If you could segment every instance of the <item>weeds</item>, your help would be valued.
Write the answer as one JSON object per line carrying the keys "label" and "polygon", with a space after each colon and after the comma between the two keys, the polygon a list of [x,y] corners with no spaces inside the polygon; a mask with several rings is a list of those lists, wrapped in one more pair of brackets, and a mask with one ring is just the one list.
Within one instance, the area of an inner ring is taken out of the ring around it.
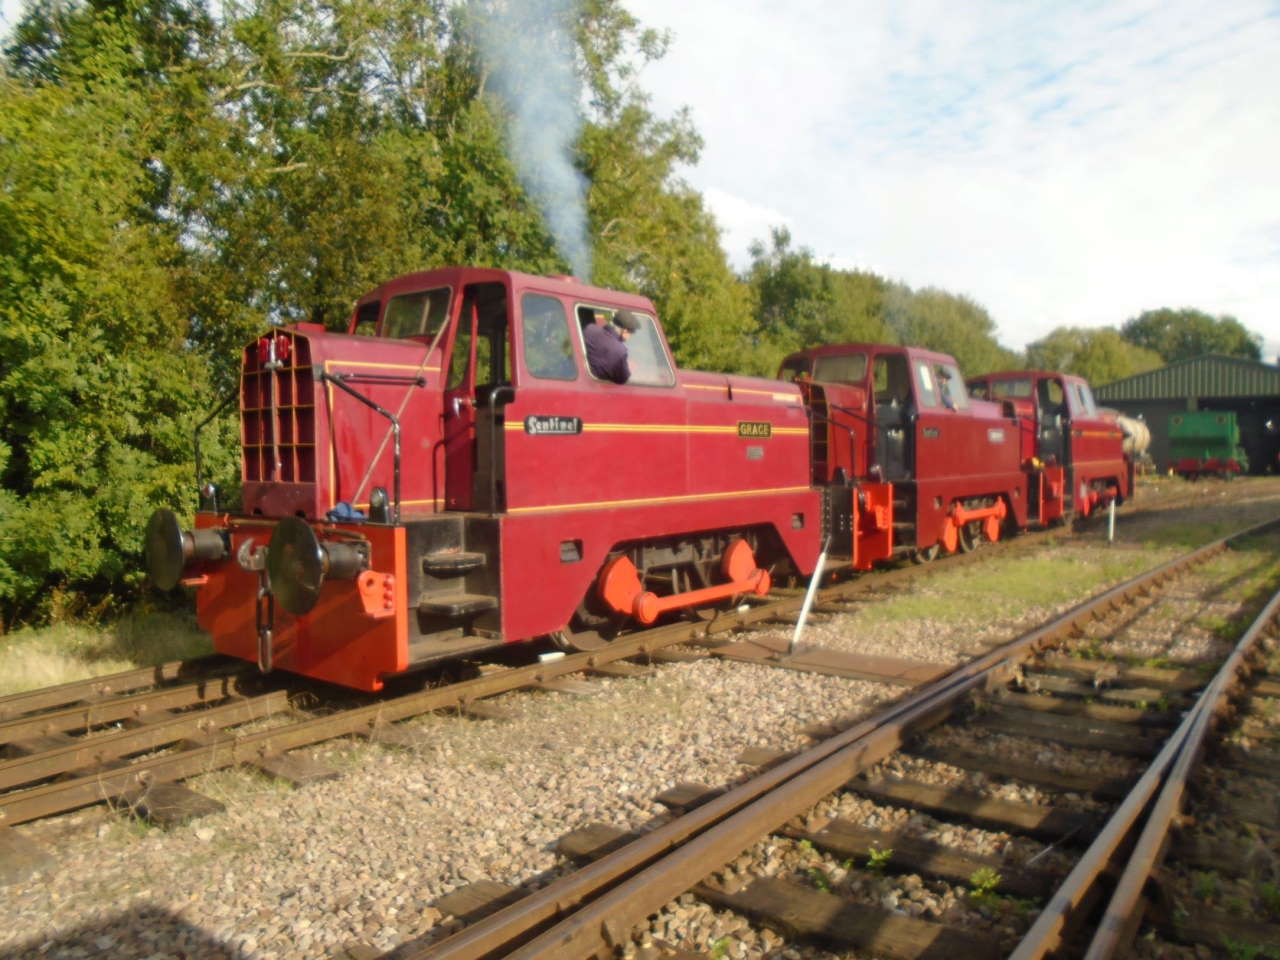
{"label": "weeds", "polygon": [[875,847],[871,847],[866,865],[866,869],[874,873],[881,874],[885,871],[893,855],[893,848],[880,849]]}
{"label": "weeds", "polygon": [[1194,893],[1200,900],[1211,901],[1219,892],[1219,882],[1216,874],[1208,871],[1203,872],[1197,871],[1194,875]]}
{"label": "weeds", "polygon": [[814,867],[810,867],[807,872],[808,877],[813,886],[820,891],[826,893],[832,893],[832,885],[828,876],[822,868]]}
{"label": "weeds", "polygon": [[1273,919],[1280,920],[1280,885],[1269,881],[1261,883],[1257,892],[1263,906]]}

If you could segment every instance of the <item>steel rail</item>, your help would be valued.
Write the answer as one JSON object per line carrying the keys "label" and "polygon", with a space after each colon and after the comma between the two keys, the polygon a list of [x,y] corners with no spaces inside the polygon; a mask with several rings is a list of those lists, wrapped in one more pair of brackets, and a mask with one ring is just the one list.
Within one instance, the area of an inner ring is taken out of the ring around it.
{"label": "steel rail", "polygon": [[211,679],[222,674],[244,671],[245,663],[216,654],[182,661],[174,661],[150,667],[140,668],[10,695],[0,698],[0,720],[6,720],[31,712],[105,697],[134,690],[138,690],[175,680],[194,679]]}
{"label": "steel rail", "polygon": [[126,720],[139,720],[168,711],[229,698],[238,694],[235,674],[214,677],[190,684],[163,687],[136,694],[86,702],[74,706],[23,716],[7,721],[0,721],[0,744],[32,737],[78,730],[86,730]]}
{"label": "steel rail", "polygon": [[397,956],[436,960],[473,960],[502,956],[522,958],[588,956],[622,944],[629,928],[689,888],[689,877],[702,878],[740,854],[763,834],[799,813],[899,746],[908,730],[942,718],[968,693],[1004,680],[1021,659],[1083,625],[1100,612],[1224,550],[1231,541],[1280,523],[1275,519],[1214,542],[1169,561],[1074,606],[1064,614],[924,686],[858,724],[579,870],[558,880],[435,945],[414,952],[398,947]]}
{"label": "steel rail", "polygon": [[1248,659],[1258,647],[1266,631],[1280,614],[1280,592],[1278,590],[1241,638],[1198,702],[1176,760],[1108,904],[1084,960],[1105,960],[1115,955],[1131,937],[1142,916],[1139,903],[1145,883],[1162,859],[1169,829],[1179,813],[1191,770],[1202,755],[1213,718],[1221,713],[1249,670]]}
{"label": "steel rail", "polygon": [[224,705],[166,716],[162,715],[138,727],[95,736],[31,755],[0,761],[0,789],[6,790],[98,764],[102,764],[133,754],[151,751],[199,734],[209,734],[222,728],[265,718],[288,709],[288,697],[285,691],[276,691],[256,697],[235,699]]}
{"label": "steel rail", "polygon": [[[1246,639],[1251,646],[1280,607],[1280,594],[1275,596],[1245,634],[1228,661],[1186,715],[1129,794],[1109,820],[1012,953],[1009,960],[1036,960],[1060,948],[1067,923],[1092,891],[1093,887],[1140,823],[1155,824],[1156,820],[1140,820],[1170,769],[1186,772],[1193,754],[1199,750],[1210,717],[1228,678],[1236,676]],[[1135,848],[1123,877],[1129,878],[1121,903],[1134,905],[1159,851],[1148,848],[1141,853]],[[1143,838],[1159,847],[1173,813],[1159,806],[1151,815],[1164,817],[1163,827],[1153,831],[1150,839],[1144,829]],[[1158,804],[1180,800],[1181,784],[1173,792],[1163,791]],[[1108,913],[1118,933],[1125,921]],[[1118,887],[1111,903],[1116,904],[1122,890]],[[1214,706],[1208,706],[1212,695]]]}
{"label": "steel rail", "polygon": [[[139,782],[170,782],[229,766],[256,761],[290,750],[350,734],[374,735],[381,725],[439,709],[464,708],[468,703],[616,661],[646,655],[681,642],[704,642],[714,635],[741,629],[757,622],[799,610],[802,597],[785,597],[745,610],[717,613],[711,621],[668,625],[615,639],[606,647],[547,663],[513,670],[336,714],[253,734],[234,734],[175,754],[135,761],[125,767],[0,795],[0,825],[12,825],[106,800],[129,790]],[[166,682],[191,678],[202,684],[246,671],[245,665],[220,654],[117,673],[0,698],[0,722],[12,718],[14,723],[67,722],[62,713],[118,703],[111,696],[154,686],[161,695]],[[875,576],[843,580],[819,592],[822,601],[836,600],[872,589],[1001,554],[1010,555],[1042,538],[1063,533],[1059,530],[1037,530],[991,545],[991,549],[956,555],[946,565],[904,566]]]}
{"label": "steel rail", "polygon": [[[719,614],[707,622],[680,622],[617,638],[602,648],[487,676],[257,733],[236,734],[174,754],[135,761],[128,766],[0,795],[0,824],[13,825],[110,799],[127,791],[142,781],[171,782],[221,768],[259,760],[279,753],[350,734],[376,735],[377,727],[435,710],[466,707],[469,703],[623,659],[642,657],[678,643],[697,642],[799,609],[802,597],[786,597],[748,609]],[[21,702],[23,709],[38,709],[139,688],[183,676],[210,664],[216,671],[239,672],[245,665],[220,656],[172,663],[66,684],[0,700],[0,708]],[[858,578],[824,589],[819,596],[830,601],[903,578],[929,575],[936,567],[890,570],[882,579]],[[36,721],[52,714],[19,717],[17,722]],[[969,560],[981,554],[969,554],[956,560]],[[86,710],[85,703],[71,709]]]}
{"label": "steel rail", "polygon": [[678,643],[694,641],[768,617],[789,606],[798,607],[799,600],[785,600],[778,604],[757,607],[706,623],[678,623],[616,639],[605,648],[489,675],[267,730],[233,735],[180,753],[139,760],[121,768],[0,795],[0,823],[11,825],[116,797],[142,781],[170,782],[229,766],[256,761],[290,750],[346,735],[361,734],[376,740],[378,729],[393,722],[440,709],[464,708],[470,703],[505,692],[538,685],[556,678],[624,659],[642,657]]}

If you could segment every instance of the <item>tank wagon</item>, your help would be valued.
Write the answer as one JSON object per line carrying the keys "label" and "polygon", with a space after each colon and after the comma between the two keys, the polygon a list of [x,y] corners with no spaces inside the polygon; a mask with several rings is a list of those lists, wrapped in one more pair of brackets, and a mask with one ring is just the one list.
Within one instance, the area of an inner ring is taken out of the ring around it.
{"label": "tank wagon", "polygon": [[1193,480],[1204,475],[1229,477],[1248,472],[1249,463],[1240,439],[1240,434],[1235,411],[1190,411],[1170,415],[1168,423],[1171,464],[1174,473]]}
{"label": "tank wagon", "polygon": [[[148,524],[145,560],[158,587],[195,586],[198,619],[219,652],[348,687],[377,692],[389,678],[432,662],[546,636],[571,649],[598,646],[622,629],[768,592],[777,576],[811,576],[824,547],[833,566],[862,570],[905,553],[923,558],[1047,518],[1025,463],[1026,425],[999,404],[969,399],[951,357],[904,347],[828,347],[789,358],[779,381],[678,369],[650,300],[561,277],[542,277],[494,269],[457,267],[410,274],[388,282],[359,299],[343,334],[303,323],[271,331],[243,348],[240,383],[242,507],[222,511],[208,486],[190,530],[169,510],[157,510]],[[623,385],[594,378],[586,364],[583,329],[622,308],[640,322],[628,343],[631,379]],[[829,377],[826,364],[842,364],[840,377]]]}

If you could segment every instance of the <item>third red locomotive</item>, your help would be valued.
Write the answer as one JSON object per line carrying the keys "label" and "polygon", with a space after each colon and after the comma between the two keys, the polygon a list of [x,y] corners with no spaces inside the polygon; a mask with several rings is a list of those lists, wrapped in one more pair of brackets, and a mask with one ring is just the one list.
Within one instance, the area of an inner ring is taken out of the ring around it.
{"label": "third red locomotive", "polygon": [[[824,545],[834,563],[861,570],[902,555],[923,559],[1129,497],[1132,479],[1117,427],[1097,416],[1082,382],[1058,376],[1060,410],[1038,402],[1039,383],[1055,375],[1027,373],[1035,397],[998,386],[1008,374],[983,378],[992,400],[972,398],[950,356],[912,348],[876,345],[821,347],[788,357],[780,380],[679,370],[649,300],[575,281],[483,268],[447,268],[398,277],[359,299],[345,334],[302,323],[273,331],[246,345],[241,360],[242,509],[228,514],[208,500],[187,531],[169,510],[156,511],[147,529],[147,563],[153,582],[196,586],[198,618],[220,652],[342,685],[376,692],[389,676],[488,647],[549,636],[569,646],[599,645],[620,629],[768,590],[777,577],[811,575]],[[626,311],[627,382],[593,376],[587,357],[588,328]]]}

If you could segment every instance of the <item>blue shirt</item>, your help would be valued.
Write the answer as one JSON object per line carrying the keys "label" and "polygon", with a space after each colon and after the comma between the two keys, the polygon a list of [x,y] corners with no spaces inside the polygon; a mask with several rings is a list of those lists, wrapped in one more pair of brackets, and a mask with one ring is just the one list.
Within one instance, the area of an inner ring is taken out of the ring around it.
{"label": "blue shirt", "polygon": [[587,360],[591,373],[596,377],[625,385],[630,376],[626,345],[621,336],[612,326],[593,323],[586,326],[583,333]]}

